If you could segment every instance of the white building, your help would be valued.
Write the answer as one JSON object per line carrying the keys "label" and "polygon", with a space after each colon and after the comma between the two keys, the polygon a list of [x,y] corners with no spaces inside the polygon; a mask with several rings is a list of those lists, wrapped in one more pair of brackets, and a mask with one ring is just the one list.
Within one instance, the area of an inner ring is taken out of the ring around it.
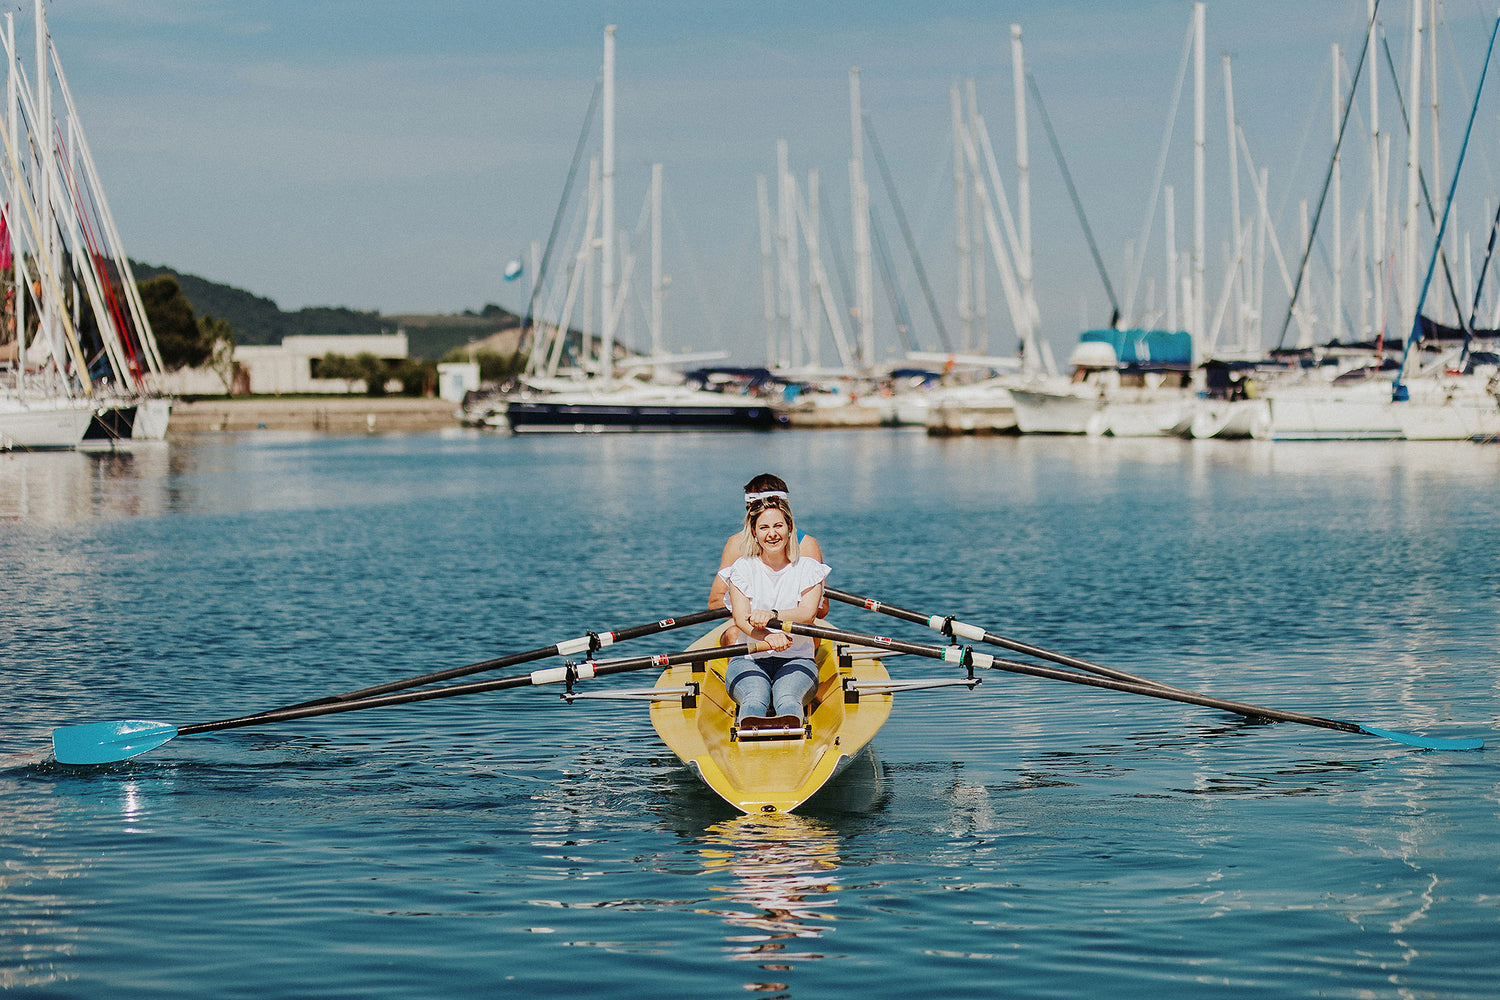
{"label": "white building", "polygon": [[[366,386],[363,380],[317,378],[318,363],[329,354],[351,357],[367,353],[389,362],[404,361],[408,355],[408,340],[404,331],[393,334],[363,335],[286,336],[280,345],[237,345],[234,352],[235,392],[264,395],[297,394],[365,394]],[[205,368],[166,373],[160,383],[162,391],[180,394],[218,394],[226,391],[222,378]]]}
{"label": "white building", "polygon": [[462,403],[468,391],[477,391],[480,387],[480,366],[474,362],[452,362],[437,364],[439,398]]}

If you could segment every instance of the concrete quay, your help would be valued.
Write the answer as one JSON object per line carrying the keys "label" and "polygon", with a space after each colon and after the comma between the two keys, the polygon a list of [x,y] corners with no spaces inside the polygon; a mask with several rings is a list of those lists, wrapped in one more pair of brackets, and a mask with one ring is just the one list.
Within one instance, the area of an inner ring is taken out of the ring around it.
{"label": "concrete quay", "polygon": [[297,398],[258,397],[176,402],[173,407],[167,436],[263,430],[315,431],[334,434],[422,432],[460,426],[457,403],[440,399],[399,397],[337,397]]}

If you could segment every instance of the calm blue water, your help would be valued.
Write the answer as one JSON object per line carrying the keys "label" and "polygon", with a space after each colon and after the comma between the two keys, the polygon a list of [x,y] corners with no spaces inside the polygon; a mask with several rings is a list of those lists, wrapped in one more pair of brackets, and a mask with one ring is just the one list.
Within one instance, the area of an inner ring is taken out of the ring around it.
{"label": "calm blue water", "polygon": [[[1215,711],[996,672],[979,689],[902,694],[870,760],[797,816],[739,818],[678,767],[635,702],[561,702],[551,690],[510,691],[183,738],[130,762],[90,769],[58,767],[48,754],[54,725],[116,718],[209,721],[696,610],[740,505],[738,486],[760,470],[787,476],[801,523],[821,540],[838,587],[1226,697],[1430,734],[1499,736],[1500,447],[1416,443],[1322,444],[1032,439],[946,440],[885,431],[530,439],[470,434],[342,439],[264,434],[196,439],[119,455],[0,455],[0,989],[15,996],[85,998],[734,997],[750,991],[784,997],[1500,997],[1492,940],[1500,917],[1500,780],[1494,752],[1434,753],[1303,726],[1255,724]],[[837,605],[836,625],[929,642],[935,633]],[[695,638],[677,632],[618,652],[670,652]],[[892,658],[897,676],[940,675],[930,660]],[[596,682],[596,688],[646,683],[643,674]]]}

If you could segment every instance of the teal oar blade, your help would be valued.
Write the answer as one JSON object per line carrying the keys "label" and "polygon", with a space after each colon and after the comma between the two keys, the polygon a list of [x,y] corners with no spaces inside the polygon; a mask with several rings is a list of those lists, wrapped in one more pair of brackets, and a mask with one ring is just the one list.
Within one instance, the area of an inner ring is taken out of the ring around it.
{"label": "teal oar blade", "polygon": [[392,693],[349,701],[298,706],[231,719],[175,726],[166,723],[132,720],[70,725],[54,729],[54,755],[60,764],[99,764],[124,760],[160,746],[176,737],[416,702],[514,688],[575,681],[625,672],[739,656],[769,649],[763,642],[746,643],[600,662],[591,660],[516,676],[449,686]]}
{"label": "teal oar blade", "polygon": [[1388,730],[1355,723],[1358,730],[1363,733],[1383,738],[1412,747],[1437,750],[1465,750],[1482,749],[1484,745],[1482,738],[1472,737],[1433,737]]}
{"label": "teal oar blade", "polygon": [[168,723],[142,720],[119,720],[108,722],[78,724],[59,727],[53,730],[54,757],[61,764],[98,764],[125,760],[160,746],[178,736],[178,728]]}
{"label": "teal oar blade", "polygon": [[1361,724],[1271,708],[1148,683],[1137,683],[1003,659],[956,646],[940,647],[784,621],[779,627],[791,634],[838,641],[866,644],[965,665],[1051,679],[1228,711],[1249,718],[1256,718],[1307,725],[1336,731],[1369,735],[1420,748],[1442,750],[1470,750],[1483,748],[1482,739],[1426,737],[1368,727]]}

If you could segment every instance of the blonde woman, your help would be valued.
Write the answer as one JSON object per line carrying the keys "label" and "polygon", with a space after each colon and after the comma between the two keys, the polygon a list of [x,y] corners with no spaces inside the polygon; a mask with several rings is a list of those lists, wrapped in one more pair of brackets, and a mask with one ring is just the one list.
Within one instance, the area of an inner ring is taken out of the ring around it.
{"label": "blonde woman", "polygon": [[779,629],[767,629],[770,619],[807,624],[815,622],[823,596],[823,583],[831,568],[816,559],[801,553],[790,505],[784,496],[759,497],[749,505],[741,538],[742,555],[718,574],[725,580],[733,622],[742,640],[751,639],[768,644],[769,650],[731,659],[726,672],[726,688],[738,705],[736,723],[773,713],[788,725],[802,725],[806,700],[816,685],[817,675],[812,639],[791,636]]}

